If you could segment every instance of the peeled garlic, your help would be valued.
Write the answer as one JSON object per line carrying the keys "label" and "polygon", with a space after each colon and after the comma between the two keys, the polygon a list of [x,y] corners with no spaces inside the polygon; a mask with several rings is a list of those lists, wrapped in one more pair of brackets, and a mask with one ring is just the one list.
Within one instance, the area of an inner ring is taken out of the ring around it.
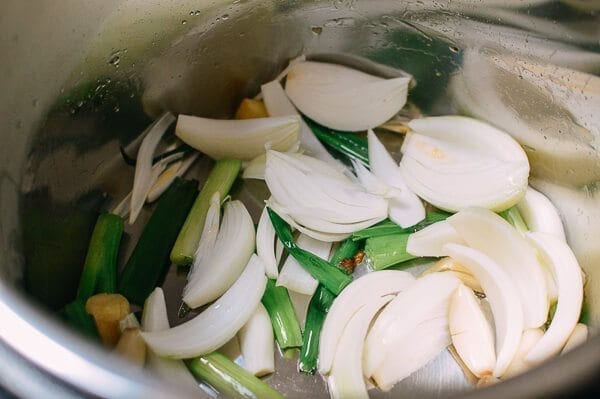
{"label": "peeled garlic", "polygon": [[509,378],[521,374],[530,369],[531,369],[532,365],[526,362],[525,358],[528,352],[537,344],[544,334],[542,330],[538,328],[533,329],[528,329],[524,331],[517,351],[513,359],[504,374],[502,378]]}
{"label": "peeled garlic", "polygon": [[408,124],[412,131],[407,134],[401,149],[403,157],[400,163],[400,169],[409,188],[420,197],[438,208],[454,212],[472,206],[477,206],[499,211],[505,210],[517,203],[524,196],[529,174],[529,164],[525,153],[518,143],[506,133],[486,123],[470,118],[458,116],[440,116],[413,120]]}
{"label": "peeled garlic", "polygon": [[453,294],[450,301],[448,316],[448,325],[453,345],[457,353],[471,372],[477,377],[481,378],[485,375],[491,375],[495,366],[496,360],[493,332],[472,290],[461,284]]}
{"label": "peeled garlic", "polygon": [[518,349],[523,328],[523,312],[516,289],[512,281],[499,265],[483,253],[465,246],[449,243],[444,246],[445,252],[464,266],[478,279],[490,304],[494,319],[496,342],[496,363],[493,373],[494,377],[501,377],[508,367]]}
{"label": "peeled garlic", "polygon": [[359,131],[373,128],[387,121],[400,111],[406,102],[410,77],[402,77],[390,79],[385,79],[370,75],[341,65],[309,61],[297,63],[291,66],[287,77],[285,91],[289,98],[301,112],[322,125],[344,131]]}

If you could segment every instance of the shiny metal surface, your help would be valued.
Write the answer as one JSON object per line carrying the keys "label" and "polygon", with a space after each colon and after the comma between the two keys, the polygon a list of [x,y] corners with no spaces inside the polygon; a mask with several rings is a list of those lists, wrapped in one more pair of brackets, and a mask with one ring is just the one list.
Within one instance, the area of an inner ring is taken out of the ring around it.
{"label": "shiny metal surface", "polygon": [[[166,109],[176,112],[216,117],[228,117],[241,97],[255,94],[260,84],[277,74],[289,59],[303,53],[309,55],[339,53],[360,56],[408,71],[418,80],[413,99],[426,113],[438,114],[455,111],[448,85],[451,78],[461,73],[463,51],[473,49],[530,56],[547,63],[598,74],[600,70],[600,22],[593,1],[548,2],[418,1],[171,1],[117,0],[86,2],[72,0],[27,2],[4,0],[0,6],[0,88],[0,301],[0,384],[19,396],[74,397],[89,395],[112,398],[187,396],[163,381],[135,373],[100,350],[74,336],[22,290],[28,276],[22,268],[31,250],[23,239],[22,213],[44,204],[55,213],[75,205],[88,209],[119,200],[129,190],[133,172],[121,163],[117,145],[135,145],[134,139],[151,117]],[[476,397],[542,397],[574,390],[600,372],[600,338],[598,334],[583,347],[528,374],[487,389],[467,394]],[[372,397],[440,397],[469,390],[462,373],[446,353],[430,365],[404,381],[389,394],[375,393]],[[327,397],[322,379],[296,374],[295,363],[278,360],[280,370],[268,381],[290,397]],[[578,254],[591,282],[586,289],[596,329],[600,323],[600,269],[600,253],[583,244]],[[585,223],[567,223],[570,234],[592,241],[600,224],[600,212],[592,212],[599,203],[590,191],[591,203]],[[266,190],[260,184],[250,183],[239,193],[255,216]],[[174,317],[183,278],[172,269],[166,281],[170,311]],[[202,160],[190,175],[202,180],[211,162]],[[71,282],[63,281],[66,292],[77,276]],[[135,232],[132,228],[130,242],[135,242]]]}

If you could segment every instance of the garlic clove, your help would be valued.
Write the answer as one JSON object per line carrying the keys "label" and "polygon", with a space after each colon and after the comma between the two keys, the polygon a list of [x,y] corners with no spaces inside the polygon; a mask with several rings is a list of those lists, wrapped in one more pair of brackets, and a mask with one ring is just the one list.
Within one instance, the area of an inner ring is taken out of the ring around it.
{"label": "garlic clove", "polygon": [[519,347],[514,357],[506,371],[502,377],[505,378],[510,378],[523,373],[532,368],[531,364],[526,362],[525,358],[528,352],[537,344],[544,334],[542,330],[538,328],[533,329],[528,329],[523,332]]}

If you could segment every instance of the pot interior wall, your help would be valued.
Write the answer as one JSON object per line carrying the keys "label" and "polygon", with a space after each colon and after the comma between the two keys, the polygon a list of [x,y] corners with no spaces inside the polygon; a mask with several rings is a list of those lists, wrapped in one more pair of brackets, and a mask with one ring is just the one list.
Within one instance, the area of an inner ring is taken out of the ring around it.
{"label": "pot interior wall", "polygon": [[[470,83],[491,78],[466,71],[465,60],[492,55],[532,56],[541,62],[593,73],[600,73],[600,52],[597,41],[597,15],[564,4],[528,6],[519,14],[534,21],[513,20],[504,8],[499,21],[490,9],[433,2],[358,1],[308,2],[251,1],[220,4],[206,1],[148,2],[130,0],[106,2],[98,9],[81,8],[64,15],[65,22],[88,21],[52,35],[54,52],[32,68],[33,54],[23,52],[18,41],[45,43],[43,32],[34,32],[24,39],[17,37],[11,48],[33,78],[21,87],[12,82],[13,100],[2,94],[3,144],[0,172],[0,236],[2,243],[0,263],[4,281],[23,288],[28,297],[53,312],[73,298],[92,227],[99,209],[109,209],[126,195],[132,184],[133,168],[124,165],[118,146],[133,151],[145,126],[163,110],[212,117],[229,117],[241,98],[257,94],[260,84],[272,79],[294,56],[342,53],[357,55],[410,72],[418,82],[410,100],[426,114],[458,113],[454,90],[457,77],[466,76]],[[534,158],[543,150],[533,154],[532,173],[565,215],[568,235],[579,242],[573,246],[590,279],[585,291],[593,325],[600,323],[600,269],[600,252],[589,241],[600,234],[600,205],[594,191],[600,168],[594,132],[580,138],[582,126],[573,117],[563,141],[588,144],[593,150],[586,162],[566,162],[572,170],[566,177],[543,166],[551,157]],[[407,397],[437,396],[469,389],[461,372],[449,355],[438,359],[435,364],[405,380],[398,389]],[[323,380],[296,375],[294,362],[280,362],[282,367],[271,383],[289,394],[316,397],[325,393]],[[239,193],[256,217],[266,190],[260,183],[250,182]],[[185,278],[173,268],[166,279],[172,323],[179,303],[178,295]],[[518,73],[503,77],[496,76],[501,95],[513,98],[517,92],[509,83],[522,81]],[[121,257],[125,259],[150,212],[146,209],[136,226],[126,228],[129,235]],[[203,158],[190,173],[202,181],[212,161]],[[561,35],[539,22],[558,21],[571,35]],[[535,98],[533,114],[547,106],[547,98]],[[29,11],[26,6],[14,6],[15,16]],[[13,68],[7,76],[26,78]],[[537,32],[519,28],[532,23]],[[537,130],[540,137],[549,134],[545,127]],[[48,8],[48,20],[59,20]],[[546,151],[555,155],[559,146]],[[568,204],[580,200],[575,209]]]}

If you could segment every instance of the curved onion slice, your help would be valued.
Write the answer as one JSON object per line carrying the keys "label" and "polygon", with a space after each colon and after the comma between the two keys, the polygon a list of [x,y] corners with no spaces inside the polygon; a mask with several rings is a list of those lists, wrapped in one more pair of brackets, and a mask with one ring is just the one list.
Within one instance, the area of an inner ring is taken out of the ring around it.
{"label": "curved onion slice", "polygon": [[[312,295],[315,291],[319,283],[309,272],[301,266],[295,258],[289,255],[284,263],[277,279],[276,285],[285,287],[292,291],[306,295]],[[305,234],[300,234],[296,242],[297,246],[325,260],[328,260],[332,245],[332,243],[318,240],[310,237]]]}
{"label": "curved onion slice", "polygon": [[492,374],[496,377],[502,377],[518,349],[523,329],[523,313],[516,288],[512,281],[502,268],[489,257],[483,253],[468,247],[450,243],[444,246],[446,253],[464,266],[479,280],[487,299],[490,304],[494,318],[496,333],[496,365]]}
{"label": "curved onion slice", "polygon": [[578,323],[575,327],[561,352],[563,354],[571,350],[580,345],[586,341],[588,337],[588,327],[582,323]]}
{"label": "curved onion slice", "polygon": [[404,335],[402,340],[395,343],[391,348],[386,358],[379,368],[373,374],[373,378],[381,390],[388,391],[398,382],[407,377],[427,364],[440,354],[450,343],[450,337],[448,331],[447,316],[444,314],[426,319]]}
{"label": "curved onion slice", "polygon": [[241,201],[235,200],[225,204],[223,220],[215,243],[210,252],[202,257],[199,264],[195,265],[192,277],[184,289],[183,300],[190,308],[195,308],[203,305],[217,298],[227,290],[236,280],[242,272],[254,251],[255,243],[255,233],[252,218]]}
{"label": "curved onion slice", "polygon": [[469,208],[449,217],[446,221],[452,225],[470,247],[479,251],[493,259],[508,275],[516,286],[523,311],[525,328],[535,328],[543,325],[546,321],[549,309],[548,292],[546,285],[546,278],[543,267],[540,263],[536,253],[523,236],[501,217],[487,209],[479,208]]}
{"label": "curved onion slice", "polygon": [[449,330],[453,344],[457,353],[467,367],[476,377],[480,378],[485,375],[490,375],[495,367],[496,359],[493,332],[472,290],[468,288],[464,285],[460,285],[454,293],[450,301],[448,316],[448,324]]}
{"label": "curved onion slice", "polygon": [[177,161],[170,165],[164,172],[163,171],[153,183],[147,195],[146,202],[151,203],[160,197],[168,188],[175,179],[175,178],[183,175],[191,166],[195,162],[199,155],[197,152],[190,155],[185,159]]}
{"label": "curved onion slice", "polygon": [[324,162],[302,155],[291,156],[275,151],[268,151],[265,178],[275,204],[273,206],[284,220],[292,219],[307,230],[298,229],[316,239],[324,241],[323,236],[312,233],[313,231],[326,234],[333,234],[343,238],[353,232],[381,221],[387,216],[387,201],[364,190],[364,188]]}
{"label": "curved onion slice", "polygon": [[470,271],[450,257],[444,257],[435,263],[421,274],[421,276],[437,272],[450,272],[456,277],[461,280],[461,282],[472,290],[480,293],[483,292],[480,284],[470,272]]}
{"label": "curved onion slice", "polygon": [[163,170],[158,171],[152,167],[154,153],[158,144],[170,125],[175,121],[174,115],[169,112],[166,112],[148,128],[148,132],[144,138],[138,151],[132,192],[131,197],[131,209],[129,217],[129,223],[133,224],[137,218],[146,200],[148,193],[151,188],[154,181]]}
{"label": "curved onion slice", "polygon": [[[219,192],[215,192],[210,198],[210,202],[198,247],[194,254],[194,261],[187,278],[188,282],[193,281],[198,273],[199,268],[201,268],[203,263],[203,259],[209,256],[216,242],[219,230],[221,205]],[[189,288],[184,287],[184,292]]]}
{"label": "curved onion slice", "polygon": [[429,256],[438,257],[444,255],[443,246],[447,243],[466,244],[462,237],[456,230],[447,220],[443,220],[426,227],[410,235],[408,239],[406,249],[409,254],[422,257]]}
{"label": "curved onion slice", "polygon": [[201,313],[191,320],[167,330],[154,332],[148,332],[142,334],[147,344],[159,355],[176,358],[189,358],[210,352],[220,347],[236,335],[241,327],[249,320],[259,303],[265,290],[267,279],[264,273],[264,266],[259,258],[253,254],[244,271],[228,291]]}
{"label": "curved onion slice", "polygon": [[350,398],[356,399],[361,398],[368,399],[369,397],[363,376],[362,367],[362,358],[364,342],[370,322],[380,309],[393,299],[392,295],[381,297],[376,297],[369,303],[364,306],[351,317],[343,331],[339,339],[330,374],[327,380],[329,390],[331,398],[337,399]]}
{"label": "curved onion slice", "polygon": [[282,151],[290,149],[297,143],[300,126],[300,116],[292,116],[259,118],[240,120],[217,120],[185,115],[179,115],[177,121],[176,134],[183,142],[215,159],[232,158],[243,160],[250,160],[265,152],[265,145],[275,150]]}
{"label": "curved onion slice", "polygon": [[370,377],[380,368],[389,356],[395,356],[394,350],[407,335],[420,324],[427,320],[439,317],[446,319],[448,310],[448,300],[461,281],[449,273],[434,273],[419,278],[405,290],[398,294],[394,300],[390,302],[377,318],[367,337],[364,356],[364,368],[365,376]]}
{"label": "curved onion slice", "polygon": [[425,209],[420,199],[407,186],[397,164],[377,137],[372,130],[368,130],[368,142],[369,162],[372,173],[384,183],[396,189],[389,202],[389,218],[403,228],[412,226],[425,219]]}
{"label": "curved onion slice", "polygon": [[[157,355],[151,350],[147,351],[147,363],[150,370],[163,377],[165,380],[172,381],[175,385],[183,387],[189,387],[188,390],[199,389],[199,386],[195,379],[185,365],[181,360],[164,358]],[[142,330],[148,332],[157,331],[161,331],[169,329],[169,324],[164,296],[162,289],[158,287],[149,295],[145,302],[142,317]]]}
{"label": "curved onion slice", "polygon": [[554,235],[566,241],[564,229],[558,210],[546,196],[531,187],[527,187],[525,197],[516,205],[530,231],[546,233]]}
{"label": "curved onion slice", "polygon": [[553,235],[532,232],[526,235],[542,255],[553,271],[558,290],[558,300],[556,310],[549,326],[544,335],[526,356],[525,360],[530,363],[537,364],[552,356],[559,354],[561,350],[569,338],[578,321],[583,301],[583,294],[582,273],[574,254],[566,243]]}
{"label": "curved onion slice", "polygon": [[530,369],[532,365],[526,362],[525,358],[527,354],[531,349],[542,337],[544,333],[539,327],[534,329],[528,329],[523,332],[518,349],[509,366],[503,375],[503,378],[509,378],[521,374]]}
{"label": "curved onion slice", "polygon": [[[261,85],[261,93],[269,116],[278,116],[299,115],[298,111],[290,101],[278,79]],[[307,124],[300,118],[300,125],[299,140],[302,148],[307,150],[308,154],[327,163],[338,170],[342,170],[344,166],[332,156],[316,137]]]}
{"label": "curved onion slice", "polygon": [[243,359],[244,368],[259,377],[272,373],[275,369],[274,362],[274,338],[273,327],[267,311],[260,302],[253,314],[246,324],[241,328],[238,334],[240,349]]}
{"label": "curved onion slice", "polygon": [[261,214],[257,228],[256,237],[256,252],[258,256],[263,262],[265,266],[265,271],[267,276],[272,279],[277,279],[278,275],[278,263],[275,252],[275,238],[276,234],[267,212],[267,207],[265,207]]}
{"label": "curved onion slice", "polygon": [[401,271],[385,270],[369,273],[355,280],[345,288],[333,303],[324,322],[320,337],[319,350],[319,372],[324,375],[330,372],[340,337],[349,321],[356,312],[375,298],[397,293],[409,287],[415,280],[411,274]]}
{"label": "curved onion slice", "polygon": [[402,77],[390,79],[385,79],[374,76],[343,66],[335,64],[308,61],[294,64],[287,75],[285,91],[289,98],[301,112],[322,125],[344,131],[360,131],[375,127],[387,121],[400,111],[406,102],[410,77]]}
{"label": "curved onion slice", "polygon": [[408,133],[401,148],[403,156],[399,167],[409,188],[420,197],[438,208],[454,212],[470,206],[478,206],[500,211],[507,209],[517,203],[524,196],[529,174],[529,164],[525,153],[518,143],[506,133],[487,124],[474,119],[458,116],[441,116],[412,120],[408,125],[413,131]]}

